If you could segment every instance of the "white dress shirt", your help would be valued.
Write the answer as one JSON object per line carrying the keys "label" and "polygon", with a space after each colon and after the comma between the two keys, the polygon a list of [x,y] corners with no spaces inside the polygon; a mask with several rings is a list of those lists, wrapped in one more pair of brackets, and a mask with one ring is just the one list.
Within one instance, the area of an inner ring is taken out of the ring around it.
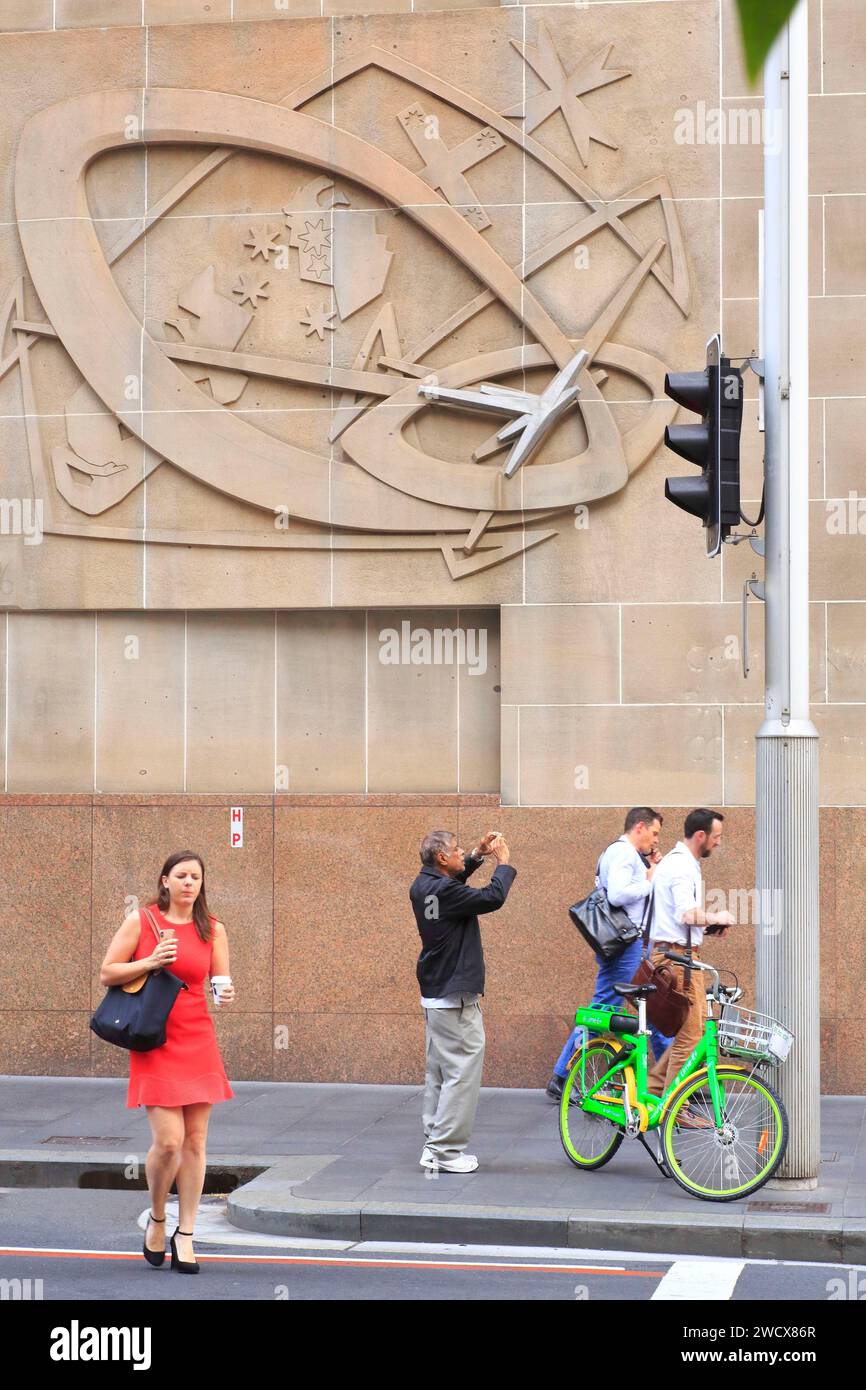
{"label": "white dress shirt", "polygon": [[[688,945],[688,929],[683,920],[684,914],[703,903],[703,887],[700,863],[683,841],[679,841],[673,849],[662,858],[655,871],[653,880],[654,914],[650,935],[651,943],[660,941]],[[704,932],[701,926],[691,925],[691,944],[696,947],[702,943]]]}
{"label": "white dress shirt", "polygon": [[599,871],[596,883],[605,889],[610,905],[623,907],[630,919],[637,927],[641,927],[647,900],[653,887],[647,876],[647,868],[631,841],[624,834],[603,852],[599,864]]}

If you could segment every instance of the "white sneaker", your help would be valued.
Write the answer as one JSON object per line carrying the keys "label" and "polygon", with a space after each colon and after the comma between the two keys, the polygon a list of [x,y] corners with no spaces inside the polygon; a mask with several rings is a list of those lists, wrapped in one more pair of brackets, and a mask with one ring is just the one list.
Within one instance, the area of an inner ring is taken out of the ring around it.
{"label": "white sneaker", "polygon": [[420,1160],[420,1165],[426,1169],[460,1173],[469,1173],[478,1169],[478,1160],[475,1155],[467,1154],[459,1155],[452,1159],[439,1159],[425,1147]]}

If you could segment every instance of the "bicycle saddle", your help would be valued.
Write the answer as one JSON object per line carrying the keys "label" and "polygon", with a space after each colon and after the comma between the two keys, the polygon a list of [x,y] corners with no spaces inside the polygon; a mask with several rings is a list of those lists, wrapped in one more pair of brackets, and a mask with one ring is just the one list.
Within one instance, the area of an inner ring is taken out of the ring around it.
{"label": "bicycle saddle", "polygon": [[620,983],[613,986],[615,992],[623,997],[641,999],[656,991],[657,987],[652,984],[637,985]]}

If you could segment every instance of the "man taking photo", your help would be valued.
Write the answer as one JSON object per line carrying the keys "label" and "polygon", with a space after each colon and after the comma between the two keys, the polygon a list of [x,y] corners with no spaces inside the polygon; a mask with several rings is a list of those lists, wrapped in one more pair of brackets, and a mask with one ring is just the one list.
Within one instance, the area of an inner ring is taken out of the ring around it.
{"label": "man taking photo", "polygon": [[[426,1143],[419,1162],[426,1169],[469,1174],[478,1168],[477,1156],[465,1152],[474,1121],[481,1082],[485,1037],[479,999],[484,992],[485,968],[478,916],[502,907],[516,874],[503,836],[491,830],[471,853],[465,855],[452,831],[434,831],[425,836],[420,845],[421,869],[409,892],[422,945],[416,969],[426,1021],[426,1078],[423,1119]],[[465,883],[489,853],[497,862],[490,883],[478,890]]]}

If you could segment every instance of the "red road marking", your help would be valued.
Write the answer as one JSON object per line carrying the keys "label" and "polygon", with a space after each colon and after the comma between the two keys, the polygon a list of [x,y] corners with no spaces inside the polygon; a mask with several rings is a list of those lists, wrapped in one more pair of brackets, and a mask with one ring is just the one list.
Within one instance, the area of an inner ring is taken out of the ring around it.
{"label": "red road marking", "polygon": [[[235,1262],[269,1264],[292,1264],[318,1266],[402,1268],[473,1270],[528,1271],[563,1274],[598,1274],[623,1277],[662,1278],[664,1271],[633,1271],[618,1267],[608,1267],[481,1262],[439,1261],[425,1261],[413,1259],[393,1260],[368,1258],[248,1255],[215,1254],[203,1255],[197,1251],[196,1258],[201,1262]],[[0,1254],[11,1257],[36,1255],[52,1258],[103,1260],[139,1261],[143,1258],[140,1252],[94,1251],[30,1248],[0,1247]]]}

